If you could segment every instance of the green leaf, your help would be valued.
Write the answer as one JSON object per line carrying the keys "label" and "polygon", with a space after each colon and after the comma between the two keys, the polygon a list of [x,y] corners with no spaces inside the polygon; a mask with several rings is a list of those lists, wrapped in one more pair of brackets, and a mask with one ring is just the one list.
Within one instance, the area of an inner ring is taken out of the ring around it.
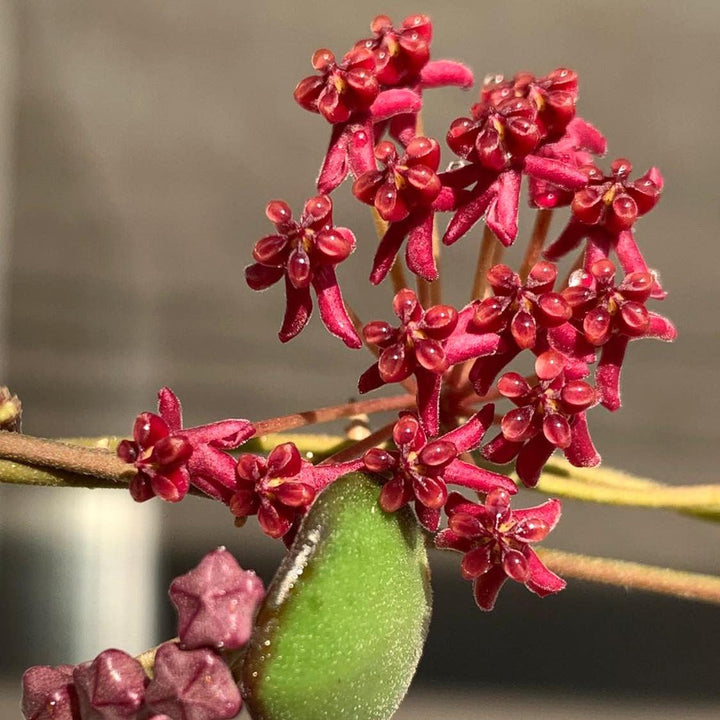
{"label": "green leaf", "polygon": [[421,655],[432,607],[425,539],[409,507],[392,514],[385,513],[378,504],[380,484],[369,474],[353,473],[337,480],[320,495],[307,515],[290,550],[273,581],[258,615],[256,627],[247,649],[242,674],[243,695],[254,720],[384,720],[392,716],[407,691]]}

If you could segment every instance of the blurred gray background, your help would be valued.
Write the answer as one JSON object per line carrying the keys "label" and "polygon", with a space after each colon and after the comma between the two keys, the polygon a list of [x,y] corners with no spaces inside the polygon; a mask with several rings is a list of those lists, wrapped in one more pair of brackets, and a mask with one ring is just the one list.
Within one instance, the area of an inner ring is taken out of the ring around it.
{"label": "blurred gray background", "polygon": [[[666,191],[658,207],[638,224],[638,239],[650,265],[660,269],[669,298],[657,309],[673,318],[681,331],[676,345],[636,342],[624,372],[624,407],[615,415],[599,410],[590,415],[591,430],[607,464],[672,483],[715,483],[720,459],[717,425],[718,298],[720,55],[720,4],[715,0],[479,2],[248,2],[244,0],[0,0],[0,363],[3,378],[25,403],[25,432],[47,436],[126,434],[137,411],[154,408],[156,389],[167,383],[182,397],[188,425],[234,415],[258,419],[345,401],[370,359],[328,337],[317,319],[289,346],[276,342],[283,304],[280,286],[260,295],[246,288],[242,274],[254,242],[271,230],[262,210],[269,199],[284,198],[296,209],[308,197],[327,141],[327,123],[295,106],[291,94],[316,48],[328,46],[340,54],[365,36],[372,16],[385,11],[397,21],[414,12],[429,12],[434,20],[433,56],[458,58],[472,66],[479,81],[486,73],[547,72],[563,64],[580,72],[580,114],[607,134],[611,157],[629,156],[639,174],[655,163],[666,176]],[[597,717],[716,717],[720,706],[717,650],[720,631],[719,609],[575,584],[563,596],[541,602],[520,588],[505,589],[495,614],[479,614],[453,557],[435,557],[437,609],[416,689],[404,717],[433,717],[452,686],[452,717],[497,716]],[[111,644],[136,653],[173,631],[162,588],[218,543],[228,545],[243,564],[270,576],[281,551],[250,526],[237,532],[224,508],[192,498],[175,508],[152,502],[138,509],[124,493],[0,489],[0,565],[5,717],[16,717],[17,678],[25,665],[84,660]],[[563,521],[552,539],[556,547],[720,574],[720,528],[661,513],[566,505]],[[338,192],[336,221],[354,228],[361,248],[340,270],[343,293],[364,319],[389,317],[389,288],[370,289],[366,281],[375,241],[369,215],[343,188]],[[465,113],[477,94],[448,89],[426,93],[424,116],[426,133],[442,138],[451,120]],[[468,291],[478,244],[469,236],[444,255],[448,301],[463,303]]]}

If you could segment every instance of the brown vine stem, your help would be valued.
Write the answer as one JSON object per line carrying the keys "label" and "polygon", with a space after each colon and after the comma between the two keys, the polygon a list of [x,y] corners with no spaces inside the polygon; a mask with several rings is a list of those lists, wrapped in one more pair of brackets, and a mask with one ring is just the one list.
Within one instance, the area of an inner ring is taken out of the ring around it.
{"label": "brown vine stem", "polygon": [[413,393],[397,396],[352,402],[341,405],[325,407],[310,411],[274,418],[253,423],[257,436],[280,432],[318,423],[328,422],[362,413],[370,414],[380,412],[411,408],[415,405],[416,401]]}
{"label": "brown vine stem", "polygon": [[324,465],[333,462],[343,462],[355,459],[370,449],[384,443],[392,434],[395,422],[393,421],[377,430],[363,440],[354,443],[322,461],[319,465]]}
{"label": "brown vine stem", "polygon": [[545,548],[541,548],[536,551],[549,569],[563,576],[605,584],[659,593],[685,599],[720,604],[720,577],[645,565],[640,563],[581,555],[563,551]]}
{"label": "brown vine stem", "polygon": [[77,475],[90,476],[111,482],[128,481],[135,473],[134,468],[121,460],[113,453],[106,450],[86,447],[4,431],[0,431],[0,458],[39,468],[50,468]]}
{"label": "brown vine stem", "polygon": [[553,213],[552,209],[540,209],[536,215],[532,234],[524,255],[519,272],[520,278],[524,282],[527,277],[530,270],[537,262],[546,239],[552,218]]}

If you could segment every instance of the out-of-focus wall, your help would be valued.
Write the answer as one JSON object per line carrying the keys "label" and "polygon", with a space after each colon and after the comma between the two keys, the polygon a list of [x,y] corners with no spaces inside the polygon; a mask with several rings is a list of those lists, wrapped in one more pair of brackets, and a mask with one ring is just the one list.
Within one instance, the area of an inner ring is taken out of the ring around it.
{"label": "out-of-focus wall", "polygon": [[[676,319],[681,335],[674,347],[648,341],[633,346],[624,379],[624,407],[619,413],[593,412],[592,433],[608,464],[671,482],[715,482],[720,455],[716,422],[720,409],[714,383],[719,348],[717,315],[718,195],[720,85],[720,2],[548,0],[537,2],[370,3],[209,0],[154,1],[26,0],[0,5],[15,10],[15,25],[13,62],[0,71],[0,84],[17,90],[13,112],[0,103],[0,207],[11,207],[0,219],[0,237],[10,244],[10,275],[1,293],[8,320],[4,341],[6,380],[25,402],[27,432],[43,435],[123,433],[139,410],[152,408],[157,387],[170,384],[184,400],[189,424],[227,416],[265,417],[339,402],[354,394],[354,382],[369,360],[326,336],[317,317],[293,344],[281,348],[274,337],[281,320],[281,289],[252,293],[242,277],[254,241],[271,231],[262,211],[269,198],[286,198],[296,209],[311,193],[329,129],[322,119],[299,110],[291,98],[296,81],[310,73],[310,54],[326,45],[340,53],[363,36],[374,13],[387,12],[397,19],[418,11],[430,12],[435,22],[434,56],[459,58],[472,66],[480,80],[486,72],[547,71],[564,64],[580,71],[580,113],[607,134],[611,156],[629,156],[639,172],[656,163],[666,176],[666,192],[657,209],[638,224],[638,240],[670,293],[661,310]],[[718,529],[674,516],[568,505],[555,543],[566,548],[718,572]],[[223,508],[191,499],[181,507],[162,507],[164,546],[195,554],[225,541],[241,554],[276,552],[252,530],[238,536]],[[335,219],[354,228],[361,244],[356,257],[339,269],[344,292],[363,318],[390,317],[387,287],[369,290],[366,281],[374,240],[368,213],[350,200],[346,187],[341,192]],[[445,90],[426,93],[425,131],[442,138],[450,121],[466,113],[476,94]],[[445,263],[457,282],[447,283],[450,301],[464,302],[478,245],[470,236],[446,253]],[[440,563],[450,582],[460,583],[452,561]],[[13,164],[4,160],[9,136],[13,138]]]}

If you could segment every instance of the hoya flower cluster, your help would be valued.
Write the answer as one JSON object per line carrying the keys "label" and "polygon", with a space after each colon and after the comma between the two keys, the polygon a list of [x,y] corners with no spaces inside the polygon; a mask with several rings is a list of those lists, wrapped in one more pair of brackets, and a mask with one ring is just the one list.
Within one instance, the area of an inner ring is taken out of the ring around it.
{"label": "hoya flower cluster", "polygon": [[[285,343],[299,334],[311,317],[314,293],[324,326],[352,350],[365,344],[377,358],[357,382],[361,395],[387,384],[401,384],[411,395],[395,426],[335,458],[314,465],[291,443],[280,444],[266,456],[228,453],[265,427],[245,420],[227,420],[198,428],[182,429],[178,399],[167,389],[161,390],[159,412],[139,415],[132,439],[121,444],[118,454],[138,470],[130,490],[137,501],[156,495],[178,502],[192,488],[225,503],[239,521],[256,514],[264,533],[290,543],[305,512],[325,486],[352,470],[365,469],[385,479],[379,503],[387,513],[412,502],[421,525],[437,535],[437,545],[465,553],[463,574],[475,582],[478,606],[491,610],[502,579],[511,578],[542,595],[561,589],[565,583],[544,569],[529,545],[544,538],[560,518],[559,502],[514,512],[509,501],[518,488],[510,474],[532,487],[556,448],[575,466],[592,467],[601,461],[589,433],[588,412],[600,404],[613,411],[620,406],[620,371],[629,341],[647,336],[672,341],[676,330],[668,320],[645,307],[648,300],[664,298],[657,274],[649,270],[635,239],[634,222],[656,205],[664,183],[656,167],[634,180],[629,160],[615,159],[606,173],[597,164],[607,145],[600,132],[577,114],[578,76],[562,67],[543,75],[486,76],[467,116],[451,120],[444,140],[426,135],[419,117],[427,90],[448,85],[467,89],[474,83],[472,71],[457,61],[431,59],[432,22],[426,15],[415,15],[396,25],[385,15],[371,22],[372,37],[357,42],[342,58],[323,48],[311,58],[315,74],[300,80],[293,96],[299,105],[329,123],[330,139],[316,184],[298,218],[283,200],[270,201],[265,212],[276,230],[255,243],[245,274],[249,287],[260,291],[284,280],[286,307],[279,338]],[[335,222],[332,197],[349,175],[353,196],[371,208],[381,233],[369,275],[371,284],[392,283],[395,323],[375,319],[361,326],[340,291],[338,269],[355,251],[358,233]],[[459,309],[439,300],[439,246],[452,245],[465,236],[480,245],[479,269],[470,303]],[[500,262],[503,248],[517,241],[520,191],[525,180],[538,222],[518,271]],[[566,207],[567,218],[559,236],[542,250],[552,211]],[[572,271],[564,279],[556,261],[577,249]],[[482,500],[460,499],[447,486],[464,487]],[[410,289],[399,254],[405,242],[404,264],[416,281]],[[440,215],[449,217],[443,234],[437,227]],[[450,526],[440,531],[444,512]]]}
{"label": "hoya flower cluster", "polygon": [[[400,394],[254,422],[234,418],[184,429],[179,400],[167,387],[160,390],[158,411],[142,413],[116,453],[132,469],[131,494],[139,502],[156,496],[175,503],[193,491],[226,504],[238,527],[254,514],[265,534],[291,544],[308,509],[327,486],[354,470],[369,473],[383,482],[378,505],[389,514],[409,505],[437,547],[462,553],[461,575],[472,583],[478,607],[490,611],[508,578],[542,597],[560,591],[566,583],[545,566],[533,546],[544,540],[560,520],[560,502],[552,498],[535,507],[512,509],[512,499],[521,485],[534,488],[555,449],[576,467],[595,467],[601,460],[590,436],[590,410],[621,407],[620,374],[630,340],[644,338],[675,339],[673,323],[646,306],[666,294],[641,252],[635,233],[636,220],[655,208],[664,185],[657,167],[635,176],[630,161],[616,158],[605,171],[598,163],[607,150],[604,136],[576,113],[579,82],[576,72],[562,67],[539,76],[526,72],[485,77],[465,116],[450,120],[444,139],[429,136],[420,118],[428,90],[449,85],[468,90],[474,83],[473,72],[459,61],[431,59],[432,23],[426,15],[410,16],[397,25],[383,14],[371,22],[371,33],[342,55],[320,48],[312,57],[313,74],[299,81],[293,96],[302,109],[318,114],[330,137],[316,182],[299,214],[281,200],[270,200],[265,213],[274,230],[254,243],[244,277],[252,290],[265,290],[282,281],[286,305],[278,338],[287,343],[304,330],[316,303],[325,328],[351,350],[369,350],[374,358],[355,384],[361,396],[386,385],[400,385]],[[227,560],[218,552],[170,589],[180,614],[180,643],[163,644],[155,656],[155,677],[150,681],[137,661],[113,649],[76,668],[35,668],[26,675],[25,716],[30,720],[92,718],[226,718],[239,711],[240,698],[219,652],[246,642],[252,610],[263,590],[238,570],[227,571],[247,590],[237,603],[196,586],[224,588]],[[370,285],[391,285],[393,320],[374,319],[362,326],[340,289],[339,278],[359,242],[370,243],[367,228],[348,228],[334,215],[333,196],[346,181],[354,197],[368,207],[379,236],[368,273]],[[398,419],[320,459],[306,456],[287,440],[266,451],[232,453],[252,439],[318,422],[399,409]],[[440,250],[462,240],[478,244],[478,265],[466,305],[457,308],[441,299]],[[536,218],[519,268],[503,264],[503,249],[517,242],[519,201],[524,183]],[[199,676],[215,687],[213,707],[191,707]],[[558,237],[547,240],[552,212],[564,215]],[[230,605],[244,613],[228,623]]]}

